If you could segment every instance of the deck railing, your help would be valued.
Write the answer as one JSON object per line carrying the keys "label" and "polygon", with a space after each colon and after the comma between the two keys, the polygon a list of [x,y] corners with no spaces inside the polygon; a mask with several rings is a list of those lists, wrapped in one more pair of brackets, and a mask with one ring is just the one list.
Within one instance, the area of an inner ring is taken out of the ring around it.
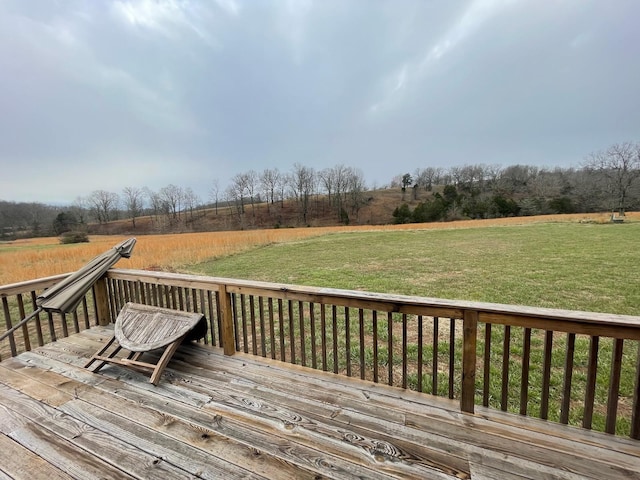
{"label": "deck railing", "polygon": [[[226,355],[242,352],[458,400],[462,411],[472,413],[477,405],[640,439],[640,317],[415,297],[157,272],[112,269],[95,286],[72,315],[42,314],[0,342],[0,355],[13,355],[96,324],[112,322],[127,301],[204,313],[210,322],[206,342],[223,348]],[[6,330],[34,309],[36,294],[65,277],[59,276],[0,288]]]}

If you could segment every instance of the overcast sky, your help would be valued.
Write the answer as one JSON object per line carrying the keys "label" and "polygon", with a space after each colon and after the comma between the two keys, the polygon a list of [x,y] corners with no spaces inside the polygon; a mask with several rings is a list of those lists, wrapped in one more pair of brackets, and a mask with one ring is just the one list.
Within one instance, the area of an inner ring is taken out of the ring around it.
{"label": "overcast sky", "polygon": [[296,162],[318,170],[340,164],[361,169],[369,186],[387,184],[393,176],[420,168],[473,164],[580,166],[586,155],[617,142],[640,141],[640,1],[636,0],[300,0],[174,0],[108,1],[0,0],[0,199],[65,204],[99,189],[120,193],[127,185],[157,190],[169,184],[191,188],[205,201],[215,178],[224,190],[233,174],[276,167],[287,173]]}

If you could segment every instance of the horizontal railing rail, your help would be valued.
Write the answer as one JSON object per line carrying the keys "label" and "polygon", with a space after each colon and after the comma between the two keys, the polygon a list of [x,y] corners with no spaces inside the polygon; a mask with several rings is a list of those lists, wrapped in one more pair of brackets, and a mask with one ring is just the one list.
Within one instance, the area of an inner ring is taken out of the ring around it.
{"label": "horizontal railing rail", "polygon": [[[111,269],[87,297],[79,310],[94,310],[91,315],[77,314],[80,327],[113,321],[124,304],[128,301],[203,313],[210,320],[206,342],[223,348],[226,355],[242,352],[458,400],[461,411],[473,413],[477,405],[640,439],[640,317],[365,292],[159,272]],[[1,299],[33,294],[51,284],[51,279],[0,288]],[[15,347],[8,347],[12,355],[19,353],[18,342],[14,340]],[[5,307],[5,323],[8,329],[13,317],[8,321]],[[56,340],[56,328],[48,340]]]}

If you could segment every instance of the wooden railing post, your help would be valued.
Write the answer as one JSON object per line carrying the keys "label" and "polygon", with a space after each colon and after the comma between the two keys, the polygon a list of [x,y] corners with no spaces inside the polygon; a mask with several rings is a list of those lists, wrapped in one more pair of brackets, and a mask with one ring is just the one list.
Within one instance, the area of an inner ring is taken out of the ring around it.
{"label": "wooden railing post", "polygon": [[94,284],[95,305],[96,309],[98,325],[104,326],[109,324],[111,320],[109,304],[108,292],[107,288],[106,277],[102,277]]}
{"label": "wooden railing post", "polygon": [[465,310],[463,316],[463,340],[462,363],[462,379],[460,403],[461,412],[474,413],[475,399],[476,354],[478,312],[473,310]]}
{"label": "wooden railing post", "polygon": [[231,294],[227,292],[226,285],[220,285],[219,292],[219,300],[221,324],[222,343],[224,354],[230,356],[235,353],[235,343],[232,306],[231,301]]}

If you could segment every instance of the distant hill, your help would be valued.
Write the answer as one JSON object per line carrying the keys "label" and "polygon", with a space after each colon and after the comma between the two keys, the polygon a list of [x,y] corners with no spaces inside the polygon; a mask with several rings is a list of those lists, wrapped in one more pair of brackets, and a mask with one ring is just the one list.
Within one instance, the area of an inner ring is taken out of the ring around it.
{"label": "distant hill", "polygon": [[300,203],[290,199],[269,204],[263,202],[252,205],[248,202],[244,205],[244,213],[240,215],[236,206],[218,206],[217,211],[214,206],[191,211],[184,211],[175,217],[163,214],[155,215],[146,215],[135,219],[135,228],[132,219],[123,219],[102,224],[89,223],[89,234],[145,234],[181,232],[217,231],[247,229],[288,228],[312,226],[353,225],[379,225],[393,223],[393,210],[405,201],[411,205],[430,197],[430,193],[422,191],[416,199],[410,199],[410,193],[405,194],[399,189],[386,189],[366,192],[363,196],[363,203],[357,212],[349,211],[341,218],[335,208],[331,206],[326,195],[315,195],[310,198],[306,223],[302,215]]}

